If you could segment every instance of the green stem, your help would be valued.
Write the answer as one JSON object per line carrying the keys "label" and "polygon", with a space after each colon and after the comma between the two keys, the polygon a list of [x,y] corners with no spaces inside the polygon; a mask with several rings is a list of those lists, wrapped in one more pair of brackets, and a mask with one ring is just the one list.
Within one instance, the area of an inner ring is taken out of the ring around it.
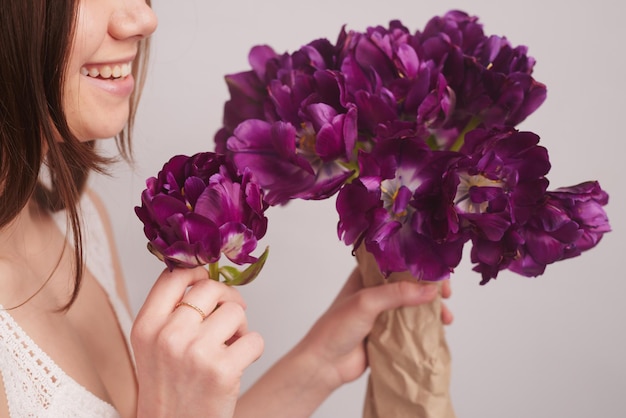
{"label": "green stem", "polygon": [[465,137],[466,134],[477,127],[480,123],[480,119],[476,117],[473,117],[463,130],[458,137],[454,143],[450,148],[450,151],[459,151],[462,146],[463,146]]}
{"label": "green stem", "polygon": [[214,262],[209,264],[208,272],[209,278],[215,281],[219,281],[219,264],[218,262]]}

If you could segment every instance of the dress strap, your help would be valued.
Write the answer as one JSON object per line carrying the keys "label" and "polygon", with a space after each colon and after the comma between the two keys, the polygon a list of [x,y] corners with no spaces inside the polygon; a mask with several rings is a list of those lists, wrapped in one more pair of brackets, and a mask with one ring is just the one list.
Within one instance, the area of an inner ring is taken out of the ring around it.
{"label": "dress strap", "polygon": [[[134,359],[130,342],[130,333],[132,325],[132,318],[126,306],[119,295],[117,287],[113,259],[110,248],[111,248],[103,221],[97,208],[89,195],[84,193],[79,205],[81,214],[84,239],[85,259],[86,267],[104,290],[115,313],[126,341],[127,348],[131,354],[131,358]],[[53,213],[53,218],[62,232],[68,234],[66,212]]]}

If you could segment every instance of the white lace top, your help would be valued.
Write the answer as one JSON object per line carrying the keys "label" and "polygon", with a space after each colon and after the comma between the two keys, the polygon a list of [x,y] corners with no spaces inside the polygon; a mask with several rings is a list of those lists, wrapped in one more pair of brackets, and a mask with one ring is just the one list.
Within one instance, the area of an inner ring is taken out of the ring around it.
{"label": "white lace top", "polygon": [[[71,378],[44,352],[36,344],[0,305],[0,367],[11,417],[108,417],[119,417],[119,414],[112,405],[102,400]],[[84,197],[81,202],[85,230],[86,266],[105,291],[114,310],[130,351],[129,337],[132,320],[115,287],[115,278],[109,246],[102,221],[94,204],[88,197]],[[54,214],[54,219],[61,230],[66,231],[65,213]]]}

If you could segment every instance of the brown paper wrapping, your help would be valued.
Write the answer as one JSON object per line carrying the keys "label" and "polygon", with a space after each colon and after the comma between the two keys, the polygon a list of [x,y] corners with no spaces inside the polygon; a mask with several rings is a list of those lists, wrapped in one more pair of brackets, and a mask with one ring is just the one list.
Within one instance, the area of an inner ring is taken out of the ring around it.
{"label": "brown paper wrapping", "polygon": [[[437,297],[433,302],[415,307],[405,307],[382,313],[377,319],[367,341],[367,352],[370,370],[363,414],[363,418],[455,418],[449,391],[451,360],[441,320],[441,298]],[[389,281],[408,280],[416,280],[408,273],[393,273],[386,280],[381,273],[373,256],[362,245],[355,251],[364,286],[373,286],[383,284]]]}

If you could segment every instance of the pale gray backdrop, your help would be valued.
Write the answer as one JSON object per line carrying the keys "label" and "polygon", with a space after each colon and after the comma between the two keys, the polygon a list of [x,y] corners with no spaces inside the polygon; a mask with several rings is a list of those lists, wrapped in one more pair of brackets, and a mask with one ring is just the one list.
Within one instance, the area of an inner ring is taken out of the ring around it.
{"label": "pale gray backdrop", "polygon": [[[543,277],[530,279],[504,273],[494,282],[480,286],[466,259],[452,278],[454,294],[450,304],[457,318],[447,331],[453,357],[452,394],[459,418],[556,418],[624,417],[626,386],[626,339],[624,330],[626,286],[623,268],[625,229],[624,165],[625,81],[625,30],[619,1],[487,0],[446,1],[372,0],[224,0],[153,0],[160,22],[154,41],[151,69],[136,130],[136,168],[118,165],[114,179],[94,179],[94,187],[101,191],[111,212],[134,309],[138,309],[162,265],[147,252],[141,226],[133,213],[147,176],[155,175],[165,161],[175,154],[213,150],[212,135],[220,125],[223,104],[228,95],[222,75],[248,69],[247,54],[250,46],[267,42],[280,52],[290,51],[315,38],[324,36],[334,41],[341,24],[359,30],[397,18],[413,29],[421,28],[430,17],[458,7],[481,17],[487,33],[505,35],[515,44],[527,44],[537,61],[535,77],[548,85],[548,101],[521,126],[539,133],[550,152],[553,168],[549,175],[553,188],[596,178],[611,195],[608,211],[614,229],[597,248],[576,259],[550,266]],[[267,351],[245,377],[244,387],[291,347],[326,307],[353,266],[350,250],[338,242],[335,230],[336,220],[333,201],[296,203],[269,212],[270,227],[261,245],[271,245],[271,256],[261,277],[242,292],[247,300],[251,327],[263,333]],[[313,416],[317,417],[360,417],[366,380],[362,379],[337,391]]]}

